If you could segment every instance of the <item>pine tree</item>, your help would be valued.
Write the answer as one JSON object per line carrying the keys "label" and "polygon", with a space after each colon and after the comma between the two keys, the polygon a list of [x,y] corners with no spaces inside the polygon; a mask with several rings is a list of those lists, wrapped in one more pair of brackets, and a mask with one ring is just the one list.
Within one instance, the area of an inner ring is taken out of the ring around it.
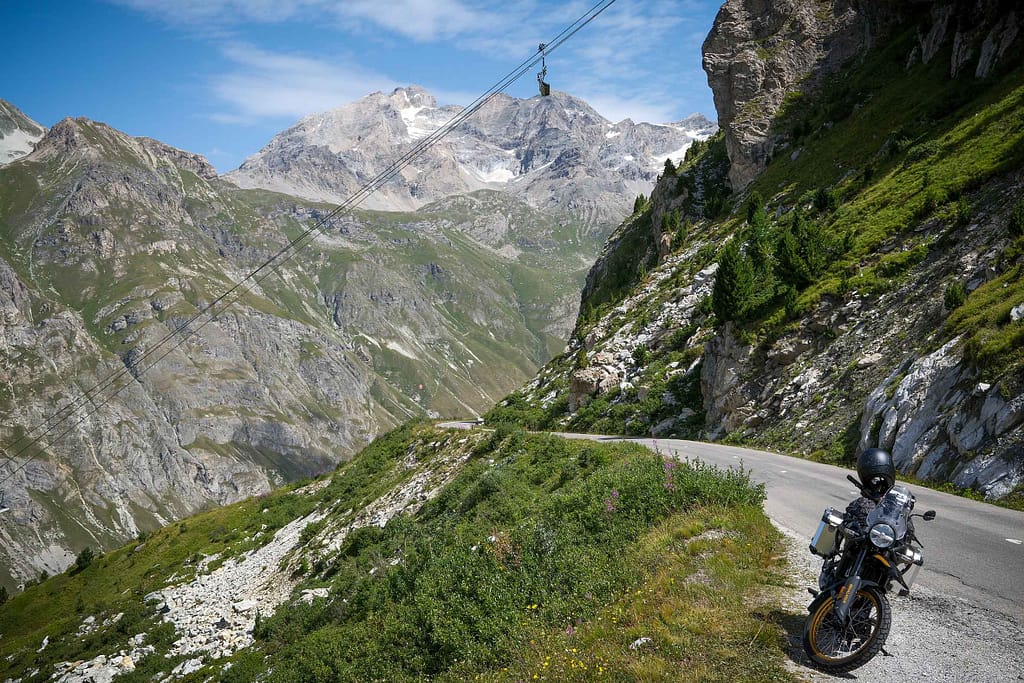
{"label": "pine tree", "polygon": [[765,202],[763,197],[759,192],[755,191],[750,196],[747,202],[746,208],[747,218],[747,223],[752,226],[767,223],[767,215],[765,211]]}
{"label": "pine tree", "polygon": [[80,572],[87,568],[92,562],[95,556],[95,552],[88,546],[77,556],[75,564],[76,571]]}
{"label": "pine tree", "polygon": [[641,194],[637,196],[634,202],[633,209],[634,215],[643,211],[647,208],[649,202],[645,195]]}
{"label": "pine tree", "polygon": [[677,209],[666,213],[662,216],[662,222],[661,229],[662,233],[669,234],[675,238],[678,234],[682,227],[681,217]]}
{"label": "pine tree", "polygon": [[803,288],[815,281],[826,269],[829,259],[829,253],[824,233],[817,223],[807,221],[799,211],[795,211],[790,225],[781,235],[776,245],[775,256],[777,263],[776,269],[780,279],[784,282],[798,288]]}
{"label": "pine tree", "polygon": [[667,158],[665,162],[664,169],[664,177],[672,177],[676,175],[677,169],[671,158]]}
{"label": "pine tree", "polygon": [[738,242],[734,239],[725,245],[721,253],[718,270],[712,293],[712,307],[720,321],[742,321],[752,307],[754,288],[754,272],[750,259],[741,250]]}

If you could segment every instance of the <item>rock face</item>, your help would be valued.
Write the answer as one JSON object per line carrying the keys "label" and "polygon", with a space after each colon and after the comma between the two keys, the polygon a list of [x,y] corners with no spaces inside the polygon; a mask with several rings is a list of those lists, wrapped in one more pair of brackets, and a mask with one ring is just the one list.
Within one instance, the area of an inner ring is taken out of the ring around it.
{"label": "rock face", "polygon": [[[900,471],[912,473],[924,479],[943,479],[965,488],[975,488],[995,499],[1010,494],[1024,479],[1024,463],[1019,454],[1020,428],[1024,421],[1024,394],[1004,398],[1005,387],[977,381],[977,374],[965,363],[956,339],[934,352],[912,362],[902,378],[890,377],[868,399],[861,426],[861,449],[876,443],[890,451]],[[894,393],[886,390],[898,381]]]}
{"label": "rock face", "polygon": [[[690,142],[710,136],[718,127],[699,114],[674,124],[656,125],[625,120],[613,125],[581,100],[557,91],[550,96],[521,100],[497,94],[479,111],[403,169],[401,173],[364,202],[363,207],[387,210],[409,210],[442,198],[481,189],[502,190],[539,209],[567,211],[597,224],[621,221],[636,194],[648,193],[666,158],[680,159]],[[419,87],[408,87],[371,95],[338,109],[307,117],[271,140],[265,148],[224,177],[244,188],[265,188],[315,200],[340,203],[460,112],[459,106],[438,107],[435,98]]]}
{"label": "rock face", "polygon": [[881,0],[829,0],[812,4],[798,0],[727,0],[720,10],[704,45],[704,67],[712,90],[721,128],[725,131],[731,165],[730,178],[734,190],[744,190],[764,168],[768,159],[787,146],[788,139],[773,125],[788,93],[796,91],[812,94],[823,78],[835,73],[847,61],[865,51],[910,17],[920,16],[918,46],[909,59],[928,62],[951,46],[950,73],[955,77],[968,69],[981,79],[990,75],[998,64],[1006,62],[1021,31],[1022,13],[1017,3],[1004,0],[926,0],[910,3]]}
{"label": "rock face", "polygon": [[0,165],[6,164],[31,152],[46,132],[45,128],[26,116],[15,106],[4,100],[0,99]]}
{"label": "rock face", "polygon": [[417,213],[382,214],[359,211],[325,227],[306,250],[212,309],[207,307],[324,215],[321,208],[301,200],[239,188],[220,180],[204,158],[145,138],[133,138],[87,119],[66,119],[53,127],[31,153],[0,169],[0,376],[0,442],[11,457],[0,464],[0,479],[10,512],[0,517],[0,582],[12,588],[24,580],[63,570],[84,546],[106,547],[200,509],[257,495],[287,480],[325,471],[357,450],[381,430],[416,415],[461,415],[477,413],[530,376],[538,365],[562,348],[576,312],[575,295],[599,240],[568,214],[541,213],[505,194],[484,190],[425,207]]}
{"label": "rock face", "polygon": [[[564,355],[552,361],[520,392],[498,406],[491,417],[540,422],[543,428],[720,439],[842,462],[870,444],[889,448],[901,473],[972,488],[996,499],[1024,491],[1024,392],[1019,351],[1024,320],[1020,215],[1024,172],[1019,60],[1024,44],[1013,2],[851,2],[728,1],[705,44],[705,60],[724,133],[652,190],[651,201],[613,232],[588,279],[575,332]],[[796,86],[809,90],[800,149],[777,155],[786,138],[775,135],[780,102]],[[742,257],[716,304],[714,267],[731,239]],[[756,184],[748,196],[734,192],[717,212],[706,209],[724,180],[715,156],[727,152],[733,190]],[[816,242],[825,246],[817,275],[793,254],[811,255]],[[657,218],[679,210],[685,222],[667,235]],[[930,91],[932,100],[905,95]],[[838,78],[818,84],[830,72]]]}

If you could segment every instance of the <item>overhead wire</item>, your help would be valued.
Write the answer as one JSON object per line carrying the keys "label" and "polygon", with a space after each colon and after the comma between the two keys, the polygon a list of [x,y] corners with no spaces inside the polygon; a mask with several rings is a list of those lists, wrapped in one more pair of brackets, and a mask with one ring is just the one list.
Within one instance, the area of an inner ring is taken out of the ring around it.
{"label": "overhead wire", "polygon": [[[1,456],[13,462],[35,445],[41,444],[44,449],[49,448],[102,408],[104,404],[114,398],[207,325],[215,320],[243,296],[249,293],[302,249],[310,238],[318,235],[338,217],[355,208],[419,157],[425,151],[439,142],[543,60],[545,55],[554,51],[614,4],[617,0],[601,0],[556,36],[441,126],[423,138],[331,211],[315,220],[313,224],[229,288],[168,332],[123,368],[113,373],[71,401],[46,420],[2,448]],[[0,480],[0,484],[7,482],[32,461],[31,456]],[[99,395],[123,379],[128,380],[104,398]],[[71,424],[44,443],[44,439],[70,420]],[[74,416],[89,403],[93,407],[79,417]],[[8,451],[26,439],[27,443],[12,454]],[[175,340],[171,346],[157,355],[163,348]]]}

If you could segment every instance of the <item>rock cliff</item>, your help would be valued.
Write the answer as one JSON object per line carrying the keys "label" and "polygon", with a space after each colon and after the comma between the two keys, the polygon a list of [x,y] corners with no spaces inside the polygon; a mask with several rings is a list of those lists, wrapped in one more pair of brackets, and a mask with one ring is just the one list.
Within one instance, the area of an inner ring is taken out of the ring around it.
{"label": "rock cliff", "polygon": [[[845,463],[868,444],[890,448],[902,474],[978,490],[990,498],[1019,496],[1024,485],[1024,406],[1020,346],[1024,336],[1024,282],[1021,277],[1024,192],[1022,40],[1018,7],[1001,2],[772,2],[726,1],[705,44],[705,63],[723,131],[673,172],[662,177],[646,203],[615,232],[588,278],[577,326],[566,353],[546,366],[533,381],[494,408],[488,419],[517,421],[533,427],[722,439]],[[680,221],[664,221],[677,210]]]}
{"label": "rock cliff", "polygon": [[808,94],[818,91],[821,82],[912,19],[920,21],[916,44],[906,56],[909,64],[946,58],[952,77],[967,71],[979,79],[989,76],[997,66],[1016,54],[1023,18],[1018,4],[1007,0],[926,0],[908,3],[883,0],[833,0],[811,3],[794,0],[728,0],[722,7],[704,44],[704,65],[713,93],[720,126],[725,133],[731,163],[730,180],[734,189],[741,192],[763,171],[769,159],[789,146],[790,136],[774,124],[790,93],[797,91]]}

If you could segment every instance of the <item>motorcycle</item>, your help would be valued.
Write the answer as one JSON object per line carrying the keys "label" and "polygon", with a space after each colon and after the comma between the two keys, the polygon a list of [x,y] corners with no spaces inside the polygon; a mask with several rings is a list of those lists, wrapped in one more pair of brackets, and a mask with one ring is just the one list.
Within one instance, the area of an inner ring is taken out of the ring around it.
{"label": "motorcycle", "polygon": [[[891,609],[886,593],[900,585],[899,595],[907,595],[923,562],[922,545],[915,535],[912,518],[917,516],[929,522],[935,518],[934,509],[921,514],[911,514],[916,500],[906,487],[897,485],[891,487],[866,517],[866,522],[827,507],[809,547],[812,553],[824,558],[818,590],[809,589],[814,598],[809,606],[802,639],[804,651],[817,667],[830,673],[844,673],[864,665],[882,650],[891,627]],[[848,475],[847,479],[856,485],[865,499],[870,499],[868,492],[856,478]]]}

